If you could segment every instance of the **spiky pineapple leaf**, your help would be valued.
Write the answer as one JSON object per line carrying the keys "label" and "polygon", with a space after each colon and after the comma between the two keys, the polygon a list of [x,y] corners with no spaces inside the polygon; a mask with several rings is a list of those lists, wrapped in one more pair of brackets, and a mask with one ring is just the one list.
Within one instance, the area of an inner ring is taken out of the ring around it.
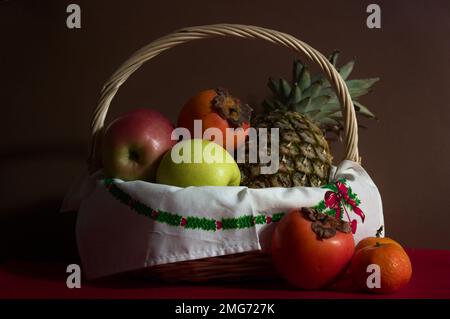
{"label": "spiky pineapple leaf", "polygon": [[326,105],[330,99],[330,96],[324,95],[313,98],[311,98],[311,102],[309,104],[305,109],[305,112],[309,112],[315,110],[319,110],[325,107],[323,106]]}
{"label": "spiky pineapple leaf", "polygon": [[330,118],[334,119],[338,121],[342,120],[343,119],[343,115],[341,110],[334,112],[331,114],[330,113]]}
{"label": "spiky pineapple leaf", "polygon": [[280,90],[280,88],[279,81],[274,79],[275,78],[270,77],[267,84],[272,93],[275,97],[279,98]]}
{"label": "spiky pineapple leaf", "polygon": [[343,66],[339,68],[339,73],[344,80],[346,80],[351,73],[353,69],[354,65],[354,59]]}
{"label": "spiky pineapple leaf", "polygon": [[304,99],[299,103],[294,105],[294,110],[297,112],[301,113],[305,113],[306,109],[310,104],[311,102],[311,98],[309,97]]}
{"label": "spiky pineapple leaf", "polygon": [[[343,66],[337,69],[342,78],[345,80],[347,79],[353,70],[354,65],[355,61],[353,60]],[[330,82],[321,74],[317,74],[313,79],[313,83],[317,81],[322,81],[324,86],[330,87]]]}
{"label": "spiky pineapple leaf", "polygon": [[302,63],[299,59],[295,59],[294,61],[293,70],[293,83],[298,83],[300,79],[301,72],[303,68],[303,64]]}
{"label": "spiky pineapple leaf", "polygon": [[353,101],[353,103],[355,107],[355,111],[360,114],[367,117],[375,119],[377,119],[377,117],[365,106],[359,102],[357,101]]}
{"label": "spiky pineapple leaf", "polygon": [[296,104],[300,102],[302,98],[302,92],[296,82],[291,90],[288,100],[288,104]]}
{"label": "spiky pineapple leaf", "polygon": [[300,77],[298,82],[298,86],[299,86],[302,91],[311,85],[311,80],[310,73],[307,66],[304,66],[301,71]]}
{"label": "spiky pineapple leaf", "polygon": [[367,79],[355,79],[346,81],[346,84],[349,89],[357,89],[355,88],[364,89],[368,89],[380,79],[378,78],[369,78]]}
{"label": "spiky pineapple leaf", "polygon": [[281,110],[284,111],[288,111],[289,109],[288,105],[285,103],[281,103],[281,102],[277,100],[276,102],[275,100],[276,106],[276,108]]}
{"label": "spiky pineapple leaf", "polygon": [[[271,110],[279,109],[284,110],[293,110],[307,115],[319,124],[322,129],[325,133],[330,131],[335,133],[339,138],[339,133],[343,126],[343,121],[341,109],[337,96],[330,84],[323,74],[311,75],[307,66],[298,60],[294,60],[291,83],[283,79],[277,79],[269,78],[268,85],[273,95],[263,103],[264,109]],[[339,68],[337,64],[339,55],[339,51],[335,51],[329,56],[329,60],[339,72],[342,78],[345,80],[354,104],[357,115],[361,115],[370,118],[376,119],[375,115],[365,106],[357,101],[359,97],[370,92],[371,88],[380,78],[375,78],[347,80],[353,70],[355,64],[354,60],[348,62]]]}
{"label": "spiky pineapple leaf", "polygon": [[284,79],[279,79],[280,95],[281,101],[286,104],[287,104],[289,95],[290,95],[291,89],[291,87],[289,83]]}
{"label": "spiky pineapple leaf", "polygon": [[353,100],[357,98],[370,92],[372,86],[378,81],[379,81],[379,78],[367,78],[369,79],[365,79],[347,80],[346,82],[349,92]]}
{"label": "spiky pineapple leaf", "polygon": [[[319,82],[314,83],[304,91],[302,95],[304,97],[302,98],[308,97],[312,97],[312,98],[316,97],[321,93],[322,89],[322,82],[319,81]],[[320,95],[324,95],[326,94],[322,94]]]}
{"label": "spiky pineapple leaf", "polygon": [[323,82],[322,83],[324,86],[326,85],[328,85],[330,84],[325,82],[327,82],[323,74],[319,73],[311,77],[311,83]]}
{"label": "spiky pineapple leaf", "polygon": [[379,78],[367,78],[369,79],[364,79],[350,80],[346,81],[347,86],[352,99],[355,99],[370,92],[372,86],[378,81],[379,81]]}
{"label": "spiky pineapple leaf", "polygon": [[319,110],[315,110],[308,113],[308,115],[315,121],[321,122],[324,118],[329,118],[331,114],[335,113],[337,110],[335,109],[333,110],[327,111]]}
{"label": "spiky pineapple leaf", "polygon": [[336,50],[334,50],[330,55],[328,58],[328,59],[332,65],[336,67],[338,58],[340,54],[340,51]]}
{"label": "spiky pineapple leaf", "polygon": [[320,107],[322,108],[316,107],[312,108],[310,111],[310,112],[319,111],[320,113],[320,114],[328,116],[340,110],[341,110],[341,108],[339,104],[327,104],[326,107]]}
{"label": "spiky pineapple leaf", "polygon": [[351,99],[355,99],[361,96],[368,94],[370,91],[370,89],[368,88],[362,88],[356,87],[358,88],[350,88],[348,89],[351,97],[353,98]]}
{"label": "spiky pineapple leaf", "polygon": [[327,95],[331,97],[335,97],[336,95],[334,91],[330,86],[326,86],[326,88],[324,85],[318,95]]}

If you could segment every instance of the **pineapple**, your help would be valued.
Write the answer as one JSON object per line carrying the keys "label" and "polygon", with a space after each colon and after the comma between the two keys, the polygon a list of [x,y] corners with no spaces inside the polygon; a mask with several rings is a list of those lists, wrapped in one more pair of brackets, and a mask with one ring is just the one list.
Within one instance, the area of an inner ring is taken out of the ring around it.
{"label": "pineapple", "polygon": [[[268,86],[274,96],[263,101],[263,113],[255,117],[252,121],[252,126],[256,128],[279,128],[279,155],[280,161],[278,173],[272,174],[260,174],[261,163],[248,163],[248,152],[245,157],[247,162],[239,164],[241,172],[241,185],[253,188],[307,186],[320,186],[328,183],[330,169],[332,164],[332,157],[328,143],[325,137],[334,134],[339,136],[343,128],[343,118],[339,102],[330,84],[323,75],[311,76],[307,66],[302,64],[300,60],[294,60],[293,77],[291,84],[284,79],[269,79]],[[369,92],[373,84],[380,79],[377,78],[346,80],[352,71],[354,65],[354,61],[349,62],[341,67],[337,67],[339,52],[335,51],[329,57],[330,62],[336,67],[348,86],[357,114],[375,119],[375,115],[365,106],[357,101],[359,97]],[[249,148],[246,144],[246,153]]]}

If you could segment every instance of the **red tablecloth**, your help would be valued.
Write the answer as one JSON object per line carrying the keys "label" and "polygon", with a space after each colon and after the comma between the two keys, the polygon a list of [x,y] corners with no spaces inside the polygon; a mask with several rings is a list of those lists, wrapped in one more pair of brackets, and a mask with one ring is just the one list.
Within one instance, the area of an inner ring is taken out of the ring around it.
{"label": "red tablecloth", "polygon": [[217,283],[205,285],[152,283],[134,279],[113,279],[102,282],[82,282],[81,289],[68,289],[66,285],[66,270],[67,264],[60,263],[12,261],[6,261],[0,264],[0,298],[141,298],[204,298],[280,298],[284,299],[301,298],[434,298],[450,299],[450,251],[408,249],[408,253],[411,259],[413,267],[413,276],[409,286],[394,294],[379,296],[370,294],[358,293],[347,293],[327,291],[302,291],[294,290],[281,282],[268,282],[233,284],[221,284]]}

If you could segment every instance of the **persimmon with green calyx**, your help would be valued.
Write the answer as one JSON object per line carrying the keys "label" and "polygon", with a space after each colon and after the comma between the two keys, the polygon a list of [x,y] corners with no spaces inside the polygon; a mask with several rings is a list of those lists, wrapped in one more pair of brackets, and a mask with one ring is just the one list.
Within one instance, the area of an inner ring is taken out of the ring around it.
{"label": "persimmon with green calyx", "polygon": [[[188,101],[183,107],[178,118],[178,127],[183,127],[188,129],[192,138],[203,138],[203,135],[208,128],[217,128],[221,133],[221,137],[214,136],[211,140],[232,152],[242,145],[248,133],[252,109],[249,105],[242,103],[241,100],[230,94],[228,90],[221,88],[204,90],[200,92],[188,100]],[[194,126],[195,120],[201,120],[202,128],[201,132],[202,136],[194,136],[195,131]],[[234,129],[233,133],[227,135],[227,129]]]}
{"label": "persimmon with green calyx", "polygon": [[344,272],[352,257],[354,250],[354,240],[349,223],[347,222],[319,212],[311,208],[294,209],[281,219],[274,231],[272,239],[272,260],[275,267],[281,276],[294,286],[303,289],[320,289],[332,284],[339,275]]}

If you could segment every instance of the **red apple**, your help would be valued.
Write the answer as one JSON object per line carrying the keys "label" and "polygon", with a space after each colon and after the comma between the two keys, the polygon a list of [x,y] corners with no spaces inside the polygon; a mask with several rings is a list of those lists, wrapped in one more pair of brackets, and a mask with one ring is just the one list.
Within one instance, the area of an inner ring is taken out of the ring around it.
{"label": "red apple", "polygon": [[118,178],[125,180],[141,180],[154,181],[157,168],[164,153],[171,149],[176,142],[171,140],[171,133],[174,128],[171,122],[164,116],[156,110],[144,108],[139,108],[132,110],[120,117],[116,119],[106,128],[102,142],[102,162],[104,171],[106,176]]}

